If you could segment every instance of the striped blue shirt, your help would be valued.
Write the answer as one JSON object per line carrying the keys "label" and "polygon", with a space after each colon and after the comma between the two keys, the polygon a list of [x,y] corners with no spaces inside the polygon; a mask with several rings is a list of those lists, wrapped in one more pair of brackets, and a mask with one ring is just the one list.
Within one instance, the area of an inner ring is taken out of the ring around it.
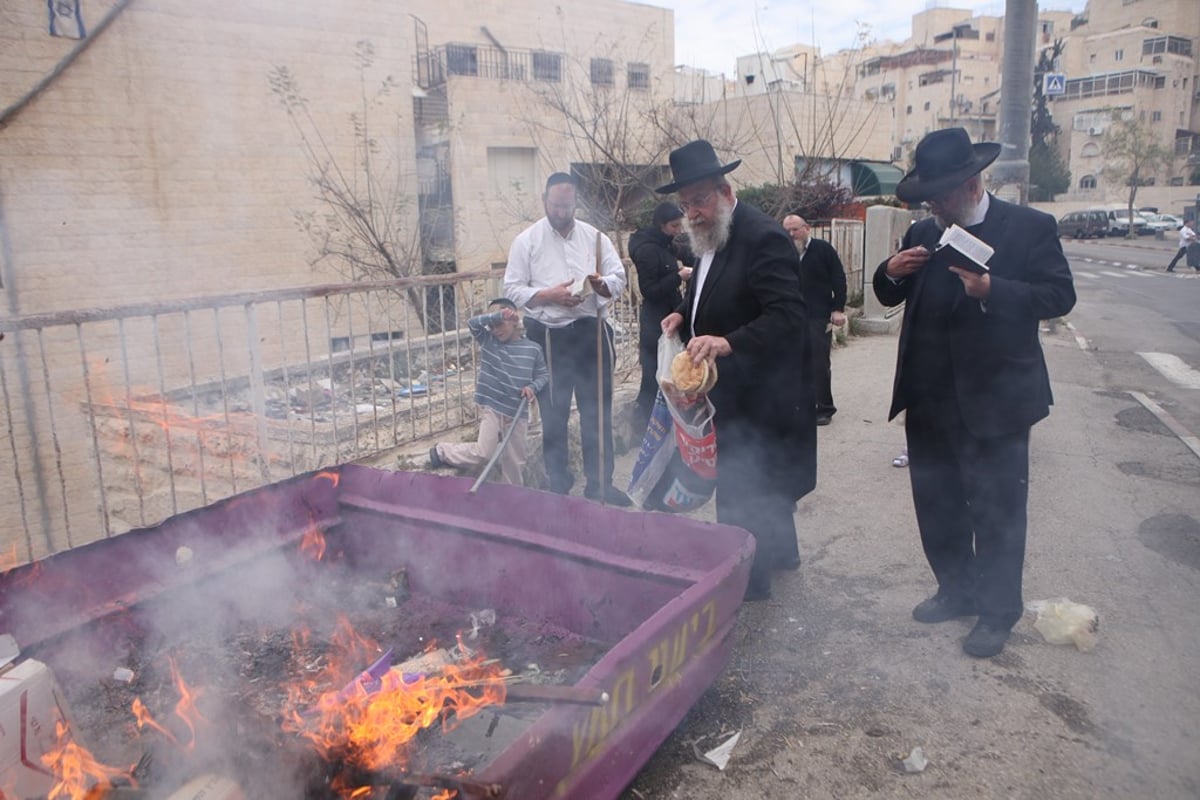
{"label": "striped blue shirt", "polygon": [[[541,346],[523,336],[503,343],[490,333],[489,326],[503,321],[502,311],[475,316],[467,321],[472,336],[479,342],[481,356],[476,380],[474,400],[478,405],[488,407],[507,417],[514,417],[519,407],[522,389],[529,385],[538,393],[548,384],[549,376]],[[528,418],[528,408],[525,413]]]}

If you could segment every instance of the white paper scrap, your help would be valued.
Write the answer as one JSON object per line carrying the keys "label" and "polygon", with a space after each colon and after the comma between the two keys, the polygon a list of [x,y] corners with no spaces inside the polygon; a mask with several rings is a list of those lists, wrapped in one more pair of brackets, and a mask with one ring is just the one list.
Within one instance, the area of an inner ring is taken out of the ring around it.
{"label": "white paper scrap", "polygon": [[702,754],[695,743],[693,747],[698,760],[714,766],[719,770],[723,771],[731,758],[732,751],[740,739],[741,731],[739,730],[723,743]]}

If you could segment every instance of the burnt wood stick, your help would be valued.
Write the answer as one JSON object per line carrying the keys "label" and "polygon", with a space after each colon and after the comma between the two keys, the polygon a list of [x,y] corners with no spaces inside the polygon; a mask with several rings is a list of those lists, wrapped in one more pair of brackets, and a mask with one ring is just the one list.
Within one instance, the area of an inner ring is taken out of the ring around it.
{"label": "burnt wood stick", "polygon": [[608,693],[598,689],[590,689],[573,686],[546,684],[517,684],[509,684],[506,690],[505,702],[537,702],[600,706],[610,701]]}

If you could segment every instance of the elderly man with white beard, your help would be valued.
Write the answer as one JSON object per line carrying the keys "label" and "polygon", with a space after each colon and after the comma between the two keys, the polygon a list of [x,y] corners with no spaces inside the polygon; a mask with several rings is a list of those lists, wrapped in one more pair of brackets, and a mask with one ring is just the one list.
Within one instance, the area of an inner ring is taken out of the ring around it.
{"label": "elderly man with white beard", "polygon": [[663,333],[679,332],[695,362],[714,359],[720,376],[709,397],[715,408],[714,425],[717,437],[717,521],[743,527],[755,536],[757,547],[745,599],[762,601],[770,597],[772,569],[798,569],[800,562],[794,519],[795,502],[815,486],[816,468],[815,405],[797,253],[782,225],[753,207],[737,201],[725,175],[740,165],[740,160],[722,166],[710,142],[698,139],[670,153],[673,182],[656,190],[663,194],[677,192],[693,253],[699,258],[681,306],[663,320]]}

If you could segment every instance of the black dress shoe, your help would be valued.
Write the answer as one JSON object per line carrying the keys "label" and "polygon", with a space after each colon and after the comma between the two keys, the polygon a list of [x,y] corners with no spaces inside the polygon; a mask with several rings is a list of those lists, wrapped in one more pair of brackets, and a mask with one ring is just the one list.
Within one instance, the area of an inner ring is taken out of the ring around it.
{"label": "black dress shoe", "polygon": [[601,500],[606,504],[618,507],[631,507],[632,501],[628,495],[610,484],[602,492],[594,487],[587,487],[584,494],[586,498],[597,501]]}
{"label": "black dress shoe", "polygon": [[974,603],[967,599],[962,597],[939,593],[923,601],[913,609],[912,615],[915,620],[922,623],[931,624],[938,623],[965,616],[973,616],[976,612]]}
{"label": "black dress shoe", "polygon": [[776,569],[787,570],[798,570],[802,563],[800,555],[795,557],[781,561],[776,565]]}
{"label": "black dress shoe", "polygon": [[998,654],[1003,650],[1011,631],[1004,627],[998,627],[983,621],[979,621],[965,639],[963,643],[963,651],[969,655],[979,658],[988,658]]}
{"label": "black dress shoe", "polygon": [[444,461],[440,456],[436,445],[429,450],[429,458],[430,466],[434,469],[439,469],[446,465]]}
{"label": "black dress shoe", "polygon": [[819,415],[816,417],[815,424],[818,426],[826,426],[830,424],[832,420],[832,415]]}
{"label": "black dress shoe", "polygon": [[563,495],[569,494],[574,484],[574,475],[569,472],[565,474],[553,475],[548,475],[548,487],[550,491]]}

